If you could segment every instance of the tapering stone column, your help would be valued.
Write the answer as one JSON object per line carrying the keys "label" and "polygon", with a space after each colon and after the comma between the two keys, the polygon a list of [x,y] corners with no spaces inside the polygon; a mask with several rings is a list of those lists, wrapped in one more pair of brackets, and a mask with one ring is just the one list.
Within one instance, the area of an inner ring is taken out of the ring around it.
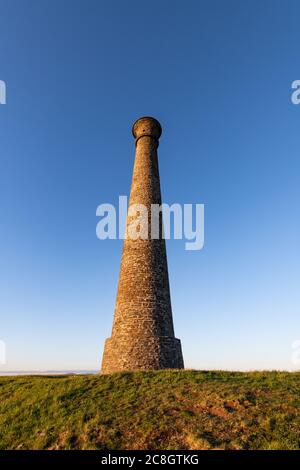
{"label": "tapering stone column", "polygon": [[135,122],[132,129],[136,144],[136,153],[129,205],[142,204],[148,209],[148,238],[144,239],[140,238],[133,239],[128,236],[129,227],[133,219],[129,212],[127,219],[127,232],[124,242],[112,333],[111,337],[106,340],[102,363],[102,373],[109,373],[128,370],[147,370],[167,368],[184,368],[180,340],[175,338],[173,325],[165,241],[162,237],[162,219],[158,220],[160,228],[158,239],[151,239],[151,204],[161,204],[161,196],[157,153],[158,143],[162,131],[159,123],[156,119],[149,117],[142,117]]}

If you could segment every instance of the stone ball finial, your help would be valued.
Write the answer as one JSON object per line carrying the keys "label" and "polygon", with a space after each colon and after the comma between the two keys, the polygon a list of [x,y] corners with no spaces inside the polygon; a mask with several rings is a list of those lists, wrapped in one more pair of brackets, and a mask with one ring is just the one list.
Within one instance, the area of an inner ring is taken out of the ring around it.
{"label": "stone ball finial", "polygon": [[160,124],[155,118],[146,116],[147,117],[142,117],[135,121],[135,122],[132,127],[132,132],[137,142],[141,137],[145,136],[149,136],[153,138],[158,142],[162,132],[162,129]]}

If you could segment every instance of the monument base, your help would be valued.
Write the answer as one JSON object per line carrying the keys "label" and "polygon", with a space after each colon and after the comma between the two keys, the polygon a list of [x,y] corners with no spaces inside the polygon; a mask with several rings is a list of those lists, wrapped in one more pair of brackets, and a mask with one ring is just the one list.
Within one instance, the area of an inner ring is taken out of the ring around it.
{"label": "monument base", "polygon": [[144,370],[175,369],[183,369],[184,366],[180,340],[176,338],[164,336],[158,337],[144,337],[140,338],[126,337],[116,337],[109,337],[105,342],[101,371],[102,374],[106,374],[123,371]]}

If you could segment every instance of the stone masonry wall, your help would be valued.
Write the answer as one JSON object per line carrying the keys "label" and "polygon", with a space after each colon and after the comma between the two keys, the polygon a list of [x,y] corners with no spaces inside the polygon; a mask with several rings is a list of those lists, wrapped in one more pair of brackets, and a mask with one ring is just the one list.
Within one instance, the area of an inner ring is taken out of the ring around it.
{"label": "stone masonry wall", "polygon": [[[154,118],[141,118],[133,125],[133,133],[136,140],[136,153],[129,205],[136,204],[142,204],[147,207],[149,216],[149,234],[148,239],[137,239],[125,238],[123,248],[119,281],[112,333],[111,337],[106,340],[103,356],[102,367],[102,373],[108,373],[125,370],[146,370],[166,368],[183,368],[183,361],[180,341],[174,337],[174,331],[171,305],[165,240],[161,237],[162,229],[162,220],[160,216],[160,238],[152,240],[150,230],[151,204],[161,204],[161,196],[157,153],[158,141],[161,134],[160,124]],[[132,216],[128,215],[127,222],[127,229],[132,220]]]}

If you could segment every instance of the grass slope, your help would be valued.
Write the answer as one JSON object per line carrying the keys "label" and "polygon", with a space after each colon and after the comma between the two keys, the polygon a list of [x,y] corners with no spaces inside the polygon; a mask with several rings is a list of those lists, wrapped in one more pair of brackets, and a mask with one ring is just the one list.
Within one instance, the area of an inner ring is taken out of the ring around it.
{"label": "grass slope", "polygon": [[228,372],[168,371],[123,373],[106,376],[34,376],[0,377],[0,449],[300,449],[300,373],[270,372],[236,373]]}

